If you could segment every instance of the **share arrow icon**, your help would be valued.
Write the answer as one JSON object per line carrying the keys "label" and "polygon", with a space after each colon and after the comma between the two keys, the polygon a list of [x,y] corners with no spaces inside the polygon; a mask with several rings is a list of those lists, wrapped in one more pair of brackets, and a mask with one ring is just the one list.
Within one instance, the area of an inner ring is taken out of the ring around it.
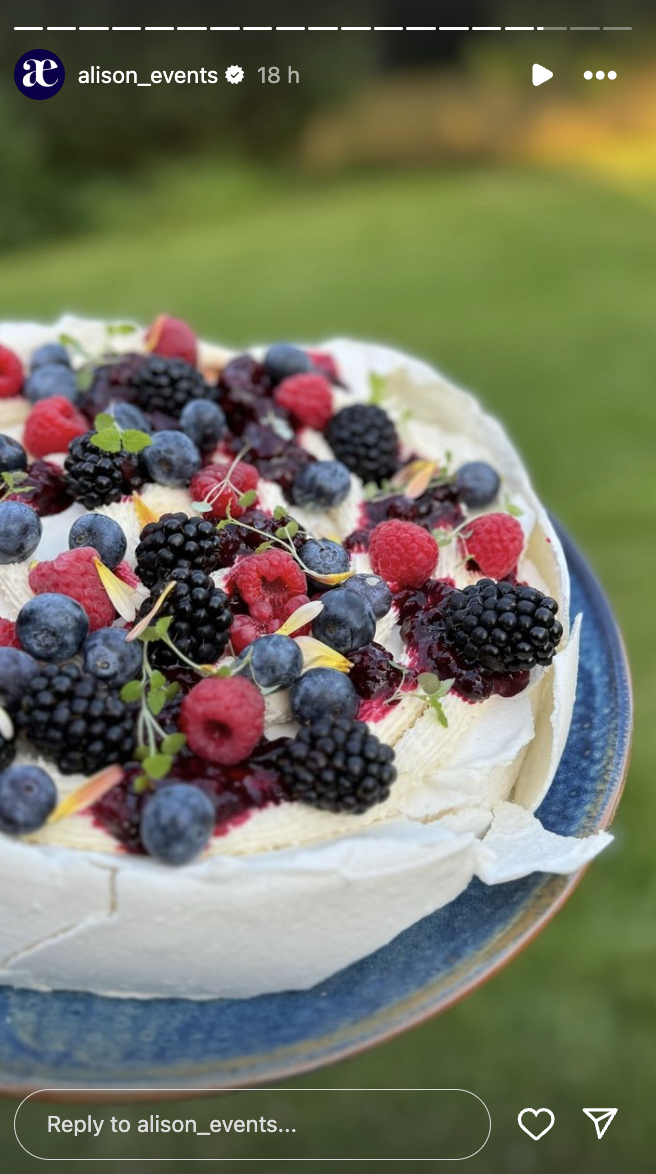
{"label": "share arrow icon", "polygon": [[618,1112],[618,1108],[584,1108],[583,1111],[594,1123],[598,1139],[601,1139]]}

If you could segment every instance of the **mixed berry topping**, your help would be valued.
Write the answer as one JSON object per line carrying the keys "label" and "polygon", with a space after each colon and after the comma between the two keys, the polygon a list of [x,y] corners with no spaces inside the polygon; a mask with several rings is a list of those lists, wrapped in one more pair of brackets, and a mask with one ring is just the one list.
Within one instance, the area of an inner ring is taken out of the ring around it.
{"label": "mixed berry topping", "polygon": [[[512,513],[483,512],[500,498],[500,475],[485,461],[471,461],[456,468],[406,452],[392,416],[379,402],[348,402],[351,394],[332,355],[280,342],[260,357],[239,354],[220,369],[200,368],[197,336],[187,324],[162,314],[146,333],[146,354],[115,354],[110,335],[105,355],[72,359],[65,337],[40,347],[31,355],[27,375],[13,352],[0,346],[0,396],[24,396],[32,406],[21,440],[0,434],[0,569],[23,563],[31,595],[14,620],[0,618],[0,831],[16,836],[39,830],[58,802],[52,778],[39,767],[13,764],[22,744],[50,758],[62,773],[86,776],[78,807],[124,847],[175,866],[195,860],[211,842],[268,805],[298,802],[355,816],[388,799],[396,774],[394,751],[373,733],[374,724],[414,690],[447,722],[439,701],[449,689],[470,702],[525,689],[532,668],[550,665],[563,635],[555,600],[516,580],[525,537]],[[38,558],[44,518],[73,502],[88,510],[70,524],[66,548],[50,559]],[[334,533],[342,524],[359,477],[365,485],[356,529],[347,537]],[[315,459],[321,449],[308,430],[323,434],[334,459]],[[441,546],[450,544],[449,567],[463,587],[444,577]],[[292,719],[286,737],[269,737],[285,711]],[[175,513],[157,507],[170,499]]]}

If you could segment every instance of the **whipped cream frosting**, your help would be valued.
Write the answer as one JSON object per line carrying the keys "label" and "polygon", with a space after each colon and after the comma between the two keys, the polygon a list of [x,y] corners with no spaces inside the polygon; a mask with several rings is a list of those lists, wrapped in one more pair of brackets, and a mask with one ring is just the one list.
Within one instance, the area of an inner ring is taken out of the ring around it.
{"label": "whipped cream frosting", "polygon": [[[359,816],[323,812],[298,803],[266,807],[212,841],[204,857],[180,870],[129,854],[83,811],[17,842],[0,836],[0,982],[43,989],[81,989],[109,995],[210,997],[242,996],[310,986],[383,945],[415,921],[454,899],[475,875],[492,885],[536,871],[573,872],[592,859],[611,839],[604,831],[584,840],[547,833],[533,814],[551,784],[567,738],[576,688],[580,617],[569,627],[569,580],[562,548],[519,457],[499,423],[484,413],[477,401],[422,363],[385,347],[336,339],[320,345],[334,356],[349,394],[335,392],[336,405],[368,397],[373,372],[386,380],[385,408],[395,420],[407,451],[433,460],[451,452],[454,466],[475,458],[490,461],[502,477],[502,492],[519,508],[526,541],[519,576],[558,599],[565,635],[551,668],[533,670],[528,688],[511,699],[497,696],[473,705],[450,693],[443,702],[449,725],[444,729],[422,699],[410,693],[373,726],[376,735],[394,747],[398,777],[388,800]],[[68,317],[51,327],[0,325],[0,340],[26,359],[35,347],[63,332],[77,338],[89,352],[100,354],[107,348],[106,324]],[[302,526],[317,536],[344,538],[357,527],[364,487],[354,475],[347,499],[333,511],[291,510]],[[12,619],[30,595],[26,565],[0,568],[0,615]],[[45,520],[36,559],[52,558],[66,547],[69,526],[84,510],[78,506]],[[295,733],[285,690],[266,698],[266,737]],[[155,511],[192,510],[188,492],[148,485],[142,495]],[[133,506],[124,501],[104,508],[124,527],[132,559],[140,530]],[[463,585],[478,578],[458,564],[455,543],[441,549],[438,573]],[[0,430],[21,439],[25,413],[23,405],[0,400]],[[402,660],[405,655],[393,612],[378,623],[376,638]],[[81,784],[81,777],[64,776],[24,748],[17,759],[39,761],[55,779],[61,798]],[[299,441],[320,460],[333,457],[322,435],[306,428]],[[259,504],[270,510],[285,502],[278,485],[259,480]],[[202,344],[200,365],[218,368],[231,356],[226,350]],[[116,349],[141,349],[142,333],[111,338]],[[370,570],[366,554],[356,554],[351,563],[357,572]]]}

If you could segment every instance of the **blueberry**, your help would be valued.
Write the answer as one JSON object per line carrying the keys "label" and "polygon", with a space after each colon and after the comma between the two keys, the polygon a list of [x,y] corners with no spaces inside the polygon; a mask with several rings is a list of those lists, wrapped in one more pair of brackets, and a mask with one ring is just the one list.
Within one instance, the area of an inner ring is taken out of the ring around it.
{"label": "blueberry", "polygon": [[31,371],[46,365],[62,365],[70,368],[70,357],[66,348],[61,343],[48,343],[38,348],[32,353],[30,361],[30,367]]}
{"label": "blueberry", "polygon": [[31,678],[38,670],[39,666],[33,658],[23,651],[10,647],[0,647],[0,705],[10,711],[18,707],[24,692]]}
{"label": "blueberry", "polygon": [[127,540],[123,529],[114,519],[102,514],[88,513],[77,519],[73,524],[69,532],[68,545],[71,550],[80,547],[91,547],[96,550],[102,562],[112,570],[124,559],[127,549]]}
{"label": "blueberry", "polygon": [[39,515],[29,505],[18,501],[7,500],[0,503],[0,566],[23,561],[33,553],[41,540],[42,524]]}
{"label": "blueberry", "polygon": [[109,411],[119,428],[123,430],[137,430],[147,433],[151,433],[151,428],[144,414],[138,406],[124,401],[118,401],[109,407]]}
{"label": "blueberry", "polygon": [[196,857],[207,845],[215,825],[215,809],[208,795],[196,786],[180,783],[174,783],[158,790],[145,804],[140,825],[141,841],[147,853],[166,863],[180,865],[187,863]]}
{"label": "blueberry", "polygon": [[142,454],[149,478],[153,481],[168,487],[186,487],[201,466],[201,456],[196,446],[184,432],[164,430],[155,434],[152,443],[143,450]]}
{"label": "blueberry", "polygon": [[28,377],[24,386],[24,394],[29,401],[34,404],[55,395],[64,397],[72,401],[76,398],[78,389],[76,375],[70,368],[58,363],[50,363],[43,366],[37,367]]}
{"label": "blueberry", "polygon": [[366,600],[356,593],[334,589],[327,592],[322,596],[323,610],[312,622],[312,632],[315,637],[344,655],[369,643],[373,640],[376,624],[375,616],[371,606]]}
{"label": "blueberry", "polygon": [[273,634],[258,638],[245,649],[237,659],[236,666],[245,665],[238,671],[262,689],[277,689],[288,688],[301,675],[303,668],[303,657],[299,646],[290,637],[278,634]]}
{"label": "blueberry", "polygon": [[227,429],[227,422],[222,407],[210,400],[203,398],[189,401],[182,410],[180,417],[180,422],[182,429],[193,442],[201,452],[211,452],[225,433]]}
{"label": "blueberry", "polygon": [[43,593],[29,600],[20,610],[16,623],[16,632],[19,640],[26,652],[40,660],[49,661],[63,661],[73,656],[79,651],[89,633],[89,621],[86,613],[80,604],[68,596],[57,593]]}
{"label": "blueberry", "polygon": [[319,574],[336,574],[348,572],[350,565],[348,553],[342,545],[329,539],[309,539],[299,548],[299,557],[307,568]]}
{"label": "blueberry", "polygon": [[98,678],[112,685],[120,686],[141,675],[143,659],[142,645],[138,640],[126,642],[127,631],[111,627],[97,630],[90,634],[83,647],[82,654],[84,669]]}
{"label": "blueberry", "polygon": [[306,352],[291,344],[281,342],[273,345],[267,350],[264,359],[264,367],[275,385],[291,375],[312,371],[312,363]]}
{"label": "blueberry", "polygon": [[311,462],[302,467],[296,476],[291,489],[292,500],[298,505],[328,509],[337,506],[347,497],[350,487],[350,472],[341,462],[333,460]]}
{"label": "blueberry", "polygon": [[34,766],[11,766],[0,774],[0,831],[10,835],[21,835],[35,831],[43,825],[57,804],[57,792],[52,778],[42,769]]}
{"label": "blueberry", "polygon": [[4,434],[0,434],[0,472],[7,472],[22,471],[26,469],[28,464],[26,452],[21,444],[13,438]]}
{"label": "blueberry", "polygon": [[377,620],[383,617],[391,610],[393,599],[391,591],[385,580],[372,573],[360,573],[352,576],[342,584],[342,589],[356,593],[369,603]]}
{"label": "blueberry", "polygon": [[310,724],[326,716],[337,717],[354,718],[357,712],[360,700],[347,674],[328,668],[315,668],[304,673],[292,686],[290,694],[290,704],[293,716],[301,724]]}
{"label": "blueberry", "polygon": [[456,484],[462,500],[468,507],[475,508],[482,507],[492,502],[496,498],[500,485],[500,477],[494,468],[485,462],[479,461],[472,461],[461,466],[456,473]]}

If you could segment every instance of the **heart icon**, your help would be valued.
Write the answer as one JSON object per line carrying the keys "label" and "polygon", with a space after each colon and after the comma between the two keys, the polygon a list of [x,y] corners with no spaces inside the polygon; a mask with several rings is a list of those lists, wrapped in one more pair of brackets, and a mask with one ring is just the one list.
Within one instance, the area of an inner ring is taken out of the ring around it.
{"label": "heart icon", "polygon": [[[536,1141],[543,1137],[554,1125],[555,1118],[553,1112],[549,1109],[543,1107],[537,1110],[530,1108],[526,1108],[521,1111],[518,1116],[518,1123],[521,1129]],[[543,1114],[547,1115],[549,1119],[549,1123],[539,1132],[535,1133],[522,1121],[526,1114],[530,1114],[536,1119]]]}

